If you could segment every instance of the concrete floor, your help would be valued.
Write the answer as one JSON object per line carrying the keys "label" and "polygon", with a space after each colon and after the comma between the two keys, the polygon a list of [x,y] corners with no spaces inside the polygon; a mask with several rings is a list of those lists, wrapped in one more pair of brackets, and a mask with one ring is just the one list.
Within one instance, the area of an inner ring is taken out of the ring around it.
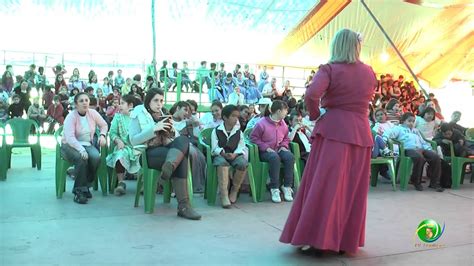
{"label": "concrete floor", "polygon": [[[54,151],[43,149],[43,170],[31,169],[28,149],[16,149],[6,182],[0,182],[0,265],[81,265],[159,265],[163,264],[184,265],[200,264],[295,265],[333,264],[338,265],[378,265],[382,264],[403,265],[423,264],[460,265],[474,265],[473,225],[474,215],[474,185],[468,181],[458,190],[448,190],[441,194],[430,190],[419,192],[413,190],[392,192],[389,184],[380,184],[370,190],[366,235],[366,246],[354,255],[325,255],[320,258],[299,255],[292,246],[280,244],[278,239],[292,203],[273,204],[269,201],[256,204],[252,203],[247,195],[242,196],[235,208],[229,210],[208,206],[199,194],[195,196],[196,209],[203,215],[203,221],[189,221],[176,217],[176,203],[163,204],[159,195],[154,215],[144,214],[143,207],[133,208],[135,182],[128,182],[128,194],[121,198],[110,195],[104,198],[100,192],[94,192],[94,197],[86,206],[73,203],[71,192],[72,180],[68,180],[66,194],[62,200],[56,199],[54,189]],[[415,231],[420,221],[426,218],[431,218],[446,225],[445,233],[436,243],[442,248],[430,248],[416,247]]]}

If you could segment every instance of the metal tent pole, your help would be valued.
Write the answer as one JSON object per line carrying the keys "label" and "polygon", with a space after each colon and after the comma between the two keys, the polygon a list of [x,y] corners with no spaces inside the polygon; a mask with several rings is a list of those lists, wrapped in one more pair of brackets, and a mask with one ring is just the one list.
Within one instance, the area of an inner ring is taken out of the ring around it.
{"label": "metal tent pole", "polygon": [[421,89],[425,95],[425,97],[428,97],[428,94],[420,83],[416,75],[411,68],[394,43],[381,24],[367,5],[364,0],[361,0],[362,5],[364,6],[366,10],[379,28],[381,30],[385,37],[396,52],[406,67]]}
{"label": "metal tent pole", "polygon": [[153,58],[154,76],[155,80],[157,80],[156,62],[156,39],[155,20],[155,0],[150,0],[152,1],[151,6],[151,12],[152,28],[152,32],[153,50]]}

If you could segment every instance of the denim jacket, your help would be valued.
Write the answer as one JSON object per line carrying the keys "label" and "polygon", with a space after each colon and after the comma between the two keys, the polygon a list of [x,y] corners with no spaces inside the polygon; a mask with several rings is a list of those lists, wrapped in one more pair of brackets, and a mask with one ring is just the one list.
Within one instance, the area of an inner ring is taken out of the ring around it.
{"label": "denim jacket", "polygon": [[415,149],[432,150],[431,145],[424,140],[419,130],[415,128],[411,129],[403,125],[399,125],[397,126],[385,131],[382,136],[385,141],[389,139],[394,139],[403,143],[405,149]]}

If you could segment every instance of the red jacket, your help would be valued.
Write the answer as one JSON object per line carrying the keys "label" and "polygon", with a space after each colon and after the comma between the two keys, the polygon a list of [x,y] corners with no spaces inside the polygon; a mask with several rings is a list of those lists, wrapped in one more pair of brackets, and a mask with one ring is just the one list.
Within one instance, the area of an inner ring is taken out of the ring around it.
{"label": "red jacket", "polygon": [[56,80],[55,85],[55,94],[58,94],[61,87],[67,87],[67,85],[64,79],[60,82],[57,82]]}
{"label": "red jacket", "polygon": [[53,100],[54,96],[55,96],[54,92],[50,91],[51,92],[45,92],[42,97],[44,106],[45,108],[49,108],[50,105],[51,107]]}
{"label": "red jacket", "polygon": [[377,81],[374,73],[371,67],[360,62],[352,64],[346,64],[338,63],[320,66],[319,70],[314,77],[306,92],[305,101],[310,116],[310,120],[316,120],[320,115],[319,105],[328,110],[317,123],[313,132],[312,139],[318,134],[327,139],[345,143],[352,144],[363,147],[368,147],[373,146],[373,140],[368,121],[368,110],[369,102],[377,85]]}
{"label": "red jacket", "polygon": [[48,107],[47,112],[47,116],[50,116],[55,120],[61,125],[63,124],[64,120],[63,114],[64,110],[62,104],[58,104],[55,108],[54,104],[52,104]]}

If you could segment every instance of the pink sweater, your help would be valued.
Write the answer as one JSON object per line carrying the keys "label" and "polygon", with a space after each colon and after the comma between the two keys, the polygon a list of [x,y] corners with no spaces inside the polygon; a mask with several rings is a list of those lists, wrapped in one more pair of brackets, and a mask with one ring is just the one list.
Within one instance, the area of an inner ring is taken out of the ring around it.
{"label": "pink sweater", "polygon": [[290,141],[288,137],[289,130],[287,125],[282,119],[280,122],[276,123],[268,117],[264,117],[257,123],[251,133],[250,137],[251,141],[257,145],[259,149],[259,151],[263,152],[270,148],[277,152],[282,147],[289,148],[289,143]]}
{"label": "pink sweater", "polygon": [[[81,145],[77,139],[76,135],[80,130],[81,125],[80,118],[81,117],[77,111],[75,110],[69,113],[65,119],[64,124],[62,143],[66,143],[75,149],[80,152],[86,149]],[[98,112],[90,108],[86,113],[87,118],[90,130],[91,140],[96,132],[97,125],[100,129],[100,134],[107,135],[108,127],[106,121],[102,118]]]}

